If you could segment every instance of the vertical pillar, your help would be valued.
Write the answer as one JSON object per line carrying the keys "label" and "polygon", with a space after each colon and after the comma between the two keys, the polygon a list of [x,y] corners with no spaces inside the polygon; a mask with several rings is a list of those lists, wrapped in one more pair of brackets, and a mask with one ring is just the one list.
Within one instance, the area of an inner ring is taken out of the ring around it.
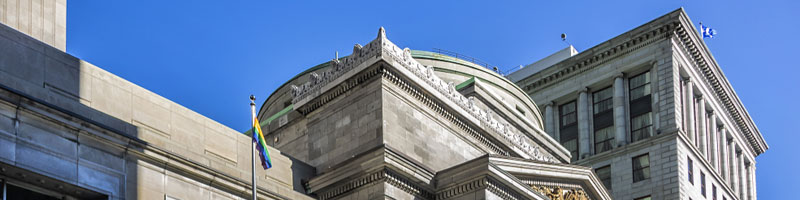
{"label": "vertical pillar", "polygon": [[660,97],[659,88],[663,85],[659,82],[658,71],[659,73],[657,62],[653,61],[651,71],[650,69],[651,81],[650,85],[651,89],[651,100],[652,124],[652,131],[651,136],[655,136],[658,133],[660,133],[660,105],[659,107]]}
{"label": "vertical pillar", "polygon": [[708,142],[707,144],[706,121],[706,117],[705,104],[704,100],[702,96],[698,96],[697,107],[696,114],[697,112],[697,127],[696,131],[700,134],[696,135],[699,137],[699,143],[697,146],[703,156],[704,156],[707,161],[709,157],[707,152],[707,148]]}
{"label": "vertical pillar", "polygon": [[628,126],[627,125],[625,104],[626,100],[623,79],[624,74],[620,73],[615,77],[613,85],[613,111],[615,130],[615,139],[618,147],[626,144],[627,142],[626,138],[627,132],[626,130]]}
{"label": "vertical pillar", "polygon": [[736,151],[737,146],[735,142],[733,142],[732,149],[733,147],[732,153],[733,159],[732,157],[733,162],[732,175],[732,188],[734,192],[734,196],[739,190],[739,179],[738,181],[739,175],[739,166],[740,168],[739,156],[738,151]]}
{"label": "vertical pillar", "polygon": [[746,164],[744,160],[745,158],[744,154],[744,150],[743,146],[741,151],[740,149],[739,158],[739,172],[738,176],[739,184],[739,194],[740,199],[744,199],[745,198],[746,184],[745,180],[746,181],[745,177],[746,177],[745,173],[746,169]]}
{"label": "vertical pillar", "polygon": [[715,114],[713,110],[708,113],[708,120],[709,124],[707,130],[709,131],[708,136],[709,134],[709,155],[712,168],[719,170],[718,164],[717,160],[719,152],[717,148],[717,138],[718,140],[717,133],[717,122]]}
{"label": "vertical pillar", "polygon": [[695,103],[693,89],[693,85],[689,78],[685,79],[684,91],[685,101],[684,99],[685,105],[685,111],[684,115],[686,122],[686,127],[685,131],[691,143],[696,145],[695,140],[696,142],[695,133],[695,126],[694,121],[695,117],[694,107]]}
{"label": "vertical pillar", "polygon": [[[736,182],[735,177],[736,179],[735,173],[737,168],[736,159],[737,154],[736,153],[736,146],[732,139],[731,139],[728,144],[729,152],[729,165],[730,169],[729,176],[729,184],[731,188],[735,191],[736,187]],[[728,132],[729,134],[733,134],[734,133]]]}
{"label": "vertical pillar", "polygon": [[750,162],[752,163],[750,167],[750,180],[751,190],[750,188],[751,194],[750,199],[757,199],[757,190],[756,185],[757,187],[756,176],[756,169],[755,162]]}
{"label": "vertical pillar", "polygon": [[723,179],[724,180],[728,180],[728,176],[727,171],[729,170],[728,163],[728,158],[727,160],[728,154],[727,136],[726,129],[722,126],[719,130],[720,158],[719,156],[720,164],[720,173]]}
{"label": "vertical pillar", "polygon": [[589,122],[588,101],[588,89],[584,89],[579,92],[579,95],[577,105],[577,111],[578,116],[577,118],[578,122],[579,144],[579,153],[580,155],[579,160],[589,155],[590,151],[589,140],[589,126],[588,122]]}
{"label": "vertical pillar", "polygon": [[555,129],[553,107],[553,103],[548,103],[545,107],[545,111],[544,115],[545,121],[545,130],[551,137],[555,139],[556,135],[554,129]]}

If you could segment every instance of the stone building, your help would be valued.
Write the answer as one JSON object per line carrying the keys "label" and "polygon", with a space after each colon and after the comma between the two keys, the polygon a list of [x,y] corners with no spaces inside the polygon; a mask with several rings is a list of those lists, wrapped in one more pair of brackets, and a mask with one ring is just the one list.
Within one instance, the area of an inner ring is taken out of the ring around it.
{"label": "stone building", "polygon": [[499,74],[476,64],[453,57],[431,52],[402,49],[392,44],[381,27],[376,39],[363,46],[356,44],[351,55],[315,66],[296,76],[274,91],[258,112],[269,145],[315,168],[315,175],[303,180],[307,192],[319,199],[610,199],[609,195],[591,168],[569,165],[570,153],[543,131],[542,120],[538,107],[521,89]]}
{"label": "stone building", "polygon": [[593,168],[615,199],[713,199],[717,200],[756,199],[755,157],[767,150],[768,146],[757,128],[687,15],[681,8],[579,53],[572,46],[507,75],[541,106],[546,131],[572,153],[572,163]]}
{"label": "stone building", "polygon": [[[754,194],[754,157],[766,149],[766,145],[696,34],[682,9],[578,55],[572,48],[539,63],[541,71],[515,83],[493,71],[458,58],[430,52],[401,49],[389,41],[381,28],[376,39],[363,46],[355,45],[351,55],[315,66],[287,81],[267,99],[257,114],[268,137],[274,168],[256,171],[259,199],[612,199],[630,199],[651,195],[655,199],[700,198],[700,186],[731,199]],[[248,199],[251,194],[251,138],[91,64],[66,53],[66,0],[0,0],[0,192],[3,199]],[[588,91],[601,91],[594,87],[612,82],[653,88],[648,101],[627,102],[628,92],[598,93],[599,98],[624,105],[610,114],[614,120],[588,117]],[[629,113],[649,113],[653,123],[632,142],[609,139],[596,152],[586,134],[598,124],[615,124],[605,135],[628,134]],[[559,113],[574,113],[574,127],[554,128]],[[684,120],[683,110],[717,110],[716,115],[700,115]],[[580,99],[569,112],[557,112],[554,106],[568,104],[570,95]],[[694,106],[682,106],[681,98],[709,95]],[[645,163],[636,167],[638,182],[632,183],[632,159]],[[573,74],[603,70],[595,76]],[[585,79],[562,81],[581,75]],[[540,92],[544,95],[530,97],[532,91]],[[588,88],[580,95],[575,88]]]}

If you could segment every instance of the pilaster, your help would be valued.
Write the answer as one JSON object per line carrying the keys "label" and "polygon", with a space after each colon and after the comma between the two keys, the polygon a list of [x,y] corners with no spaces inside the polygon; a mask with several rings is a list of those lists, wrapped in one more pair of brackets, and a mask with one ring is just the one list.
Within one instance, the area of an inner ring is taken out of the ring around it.
{"label": "pilaster", "polygon": [[588,100],[588,90],[584,88],[581,92],[580,90],[577,105],[577,111],[578,116],[577,118],[578,122],[579,142],[579,152],[580,156],[578,159],[584,158],[590,154],[590,140],[589,135],[590,133],[588,121],[589,121]]}
{"label": "pilaster", "polygon": [[685,84],[684,85],[685,109],[684,109],[686,113],[684,113],[686,124],[685,131],[691,143],[696,145],[695,119],[694,105],[695,105],[694,101],[693,84],[689,78],[684,79]]}
{"label": "pilaster", "polygon": [[626,111],[625,102],[625,90],[623,78],[625,74],[619,73],[614,79],[613,88],[614,92],[613,101],[614,110],[613,111],[615,130],[615,139],[618,147],[627,144],[626,136],[627,123],[625,115]]}

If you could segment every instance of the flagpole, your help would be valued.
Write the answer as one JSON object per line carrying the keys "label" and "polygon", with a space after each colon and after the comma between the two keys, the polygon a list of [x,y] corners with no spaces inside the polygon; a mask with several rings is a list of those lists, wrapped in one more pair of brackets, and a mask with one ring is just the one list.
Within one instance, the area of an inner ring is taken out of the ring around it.
{"label": "flagpole", "polygon": [[[252,135],[253,139],[251,142],[251,160],[252,166],[251,170],[252,178],[252,200],[257,200],[257,190],[256,167],[255,155],[256,153],[256,142],[255,144],[256,139],[254,134],[253,134]],[[252,119],[256,119],[255,108],[255,97],[254,95],[250,95],[250,99],[251,101],[250,105],[251,109]],[[257,120],[251,120],[253,124],[253,133],[256,132],[255,128],[256,126],[260,126],[259,124],[255,124]]]}

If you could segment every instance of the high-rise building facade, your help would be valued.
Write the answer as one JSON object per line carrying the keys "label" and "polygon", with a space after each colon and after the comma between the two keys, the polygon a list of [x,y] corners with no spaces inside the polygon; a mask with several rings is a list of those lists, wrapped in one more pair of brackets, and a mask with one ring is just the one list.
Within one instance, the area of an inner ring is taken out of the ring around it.
{"label": "high-rise building facade", "polygon": [[571,46],[544,59],[515,71],[507,76],[541,106],[546,131],[572,153],[572,164],[592,167],[615,199],[756,199],[755,170],[755,158],[766,150],[768,146],[757,128],[687,15],[681,8],[579,53]]}

